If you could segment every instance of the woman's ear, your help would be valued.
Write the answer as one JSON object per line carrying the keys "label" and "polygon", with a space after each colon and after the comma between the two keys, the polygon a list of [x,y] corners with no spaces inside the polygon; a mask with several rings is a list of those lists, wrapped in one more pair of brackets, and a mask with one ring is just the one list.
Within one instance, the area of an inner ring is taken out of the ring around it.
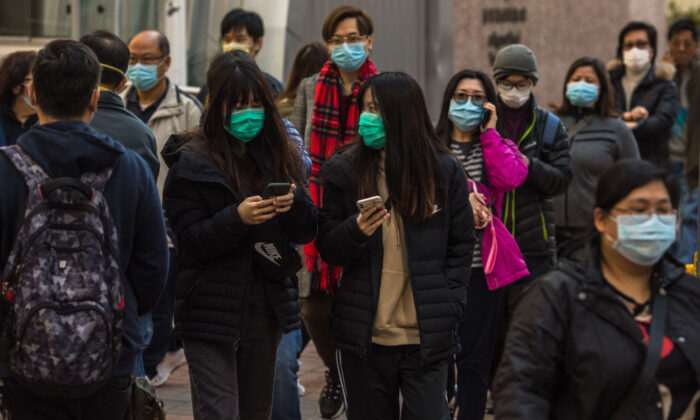
{"label": "woman's ear", "polygon": [[601,234],[607,232],[608,223],[610,222],[609,215],[605,211],[600,208],[595,208],[593,216],[594,221],[594,225],[597,231]]}

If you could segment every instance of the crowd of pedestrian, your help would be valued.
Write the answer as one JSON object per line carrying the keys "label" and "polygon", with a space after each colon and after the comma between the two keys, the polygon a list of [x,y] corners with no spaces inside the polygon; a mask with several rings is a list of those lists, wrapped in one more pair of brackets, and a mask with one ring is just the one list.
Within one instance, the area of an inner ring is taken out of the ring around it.
{"label": "crowd of pedestrian", "polygon": [[146,410],[156,418],[165,411],[155,392],[179,366],[188,365],[194,419],[301,420],[298,357],[311,340],[327,370],[317,409],[322,418],[475,420],[492,411],[497,419],[700,419],[700,281],[685,272],[697,251],[700,135],[700,66],[697,26],[688,18],[669,26],[667,54],[659,52],[655,27],[632,21],[620,30],[614,62],[583,56],[572,63],[564,76],[560,103],[548,110],[538,104],[534,92],[540,75],[535,53],[524,44],[507,45],[497,53],[490,70],[460,69],[446,84],[436,125],[431,120],[421,86],[410,74],[378,70],[373,61],[374,21],[366,11],[352,5],[335,8],[320,27],[323,41],[306,44],[296,54],[286,87],[254,61],[263,45],[264,25],[259,14],[237,8],[221,20],[221,52],[212,60],[199,95],[193,96],[167,78],[171,61],[169,40],[158,30],[144,30],[126,41],[103,29],[73,40],[55,39],[38,51],[15,51],[0,61],[0,409],[4,419],[135,419]]}

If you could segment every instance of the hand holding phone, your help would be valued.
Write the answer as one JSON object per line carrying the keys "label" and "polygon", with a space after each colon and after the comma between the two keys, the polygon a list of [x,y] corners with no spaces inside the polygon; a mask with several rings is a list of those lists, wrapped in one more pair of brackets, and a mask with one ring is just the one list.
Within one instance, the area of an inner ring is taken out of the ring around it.
{"label": "hand holding phone", "polygon": [[491,129],[495,129],[497,124],[498,119],[495,105],[489,102],[484,104],[484,113],[482,121],[482,132]]}

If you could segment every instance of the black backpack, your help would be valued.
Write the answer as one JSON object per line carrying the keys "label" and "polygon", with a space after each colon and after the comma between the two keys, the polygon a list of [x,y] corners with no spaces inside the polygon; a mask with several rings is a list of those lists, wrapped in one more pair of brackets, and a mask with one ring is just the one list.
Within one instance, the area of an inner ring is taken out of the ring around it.
{"label": "black backpack", "polygon": [[97,173],[85,173],[79,178],[52,178],[17,145],[1,149],[24,178],[29,191],[23,219],[6,265],[0,277],[2,297],[9,306],[0,341],[2,359],[9,363],[13,378],[29,390],[44,397],[81,398],[96,392],[109,380],[118,361],[121,346],[124,298],[116,229],[102,192],[112,172],[112,168],[106,168]]}

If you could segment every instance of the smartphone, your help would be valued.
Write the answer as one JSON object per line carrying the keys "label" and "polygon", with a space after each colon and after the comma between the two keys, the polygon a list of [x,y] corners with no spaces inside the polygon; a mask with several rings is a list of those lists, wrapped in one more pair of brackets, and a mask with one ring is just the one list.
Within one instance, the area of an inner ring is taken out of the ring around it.
{"label": "smartphone", "polygon": [[291,187],[291,183],[269,183],[264,189],[262,195],[263,200],[265,200],[284,195],[288,194]]}
{"label": "smartphone", "polygon": [[481,125],[482,129],[487,125],[491,117],[491,111],[487,109],[483,111],[485,112],[484,113],[482,119]]}
{"label": "smartphone", "polygon": [[379,196],[374,196],[364,199],[358,200],[356,204],[359,211],[362,212],[369,209],[376,207],[383,207],[383,199]]}

